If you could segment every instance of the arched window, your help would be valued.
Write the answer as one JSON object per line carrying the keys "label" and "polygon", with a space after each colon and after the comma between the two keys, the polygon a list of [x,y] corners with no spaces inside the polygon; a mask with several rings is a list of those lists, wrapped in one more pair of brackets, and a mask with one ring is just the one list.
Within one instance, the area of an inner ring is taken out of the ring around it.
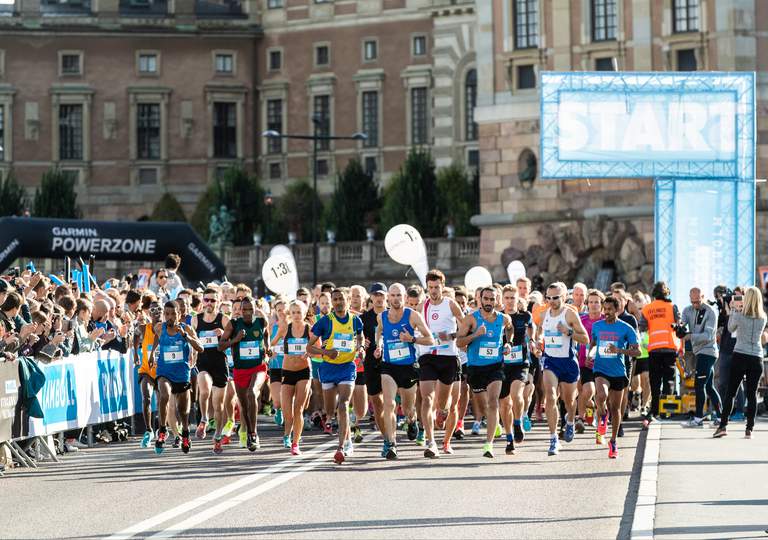
{"label": "arched window", "polygon": [[538,172],[537,165],[538,167],[536,156],[531,150],[526,148],[521,153],[518,159],[518,176],[521,186],[525,189],[531,189],[537,177]]}
{"label": "arched window", "polygon": [[476,141],[478,138],[478,127],[474,120],[474,112],[477,102],[477,73],[475,69],[470,69],[466,75],[464,88],[465,90],[465,141]]}

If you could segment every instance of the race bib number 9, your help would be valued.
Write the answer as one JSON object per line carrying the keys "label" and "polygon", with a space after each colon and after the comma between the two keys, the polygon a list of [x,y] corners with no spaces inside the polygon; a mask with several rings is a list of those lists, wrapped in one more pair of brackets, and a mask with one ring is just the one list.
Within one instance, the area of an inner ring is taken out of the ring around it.
{"label": "race bib number 9", "polygon": [[260,358],[260,354],[259,341],[244,341],[239,344],[239,348],[240,358],[244,360],[252,360]]}
{"label": "race bib number 9", "polygon": [[352,334],[342,333],[336,333],[333,337],[333,348],[340,352],[344,352],[349,353],[353,351],[353,343]]}
{"label": "race bib number 9", "polygon": [[164,349],[163,352],[163,359],[165,363],[179,363],[184,361],[184,354],[182,348],[178,346],[172,346]]}

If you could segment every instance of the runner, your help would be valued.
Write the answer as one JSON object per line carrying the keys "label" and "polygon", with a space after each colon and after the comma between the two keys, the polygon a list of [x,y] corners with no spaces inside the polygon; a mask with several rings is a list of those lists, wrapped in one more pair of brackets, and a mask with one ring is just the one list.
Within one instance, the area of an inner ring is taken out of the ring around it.
{"label": "runner", "polygon": [[145,426],[145,431],[141,443],[141,448],[147,448],[154,437],[151,407],[152,394],[157,390],[157,378],[156,373],[157,365],[151,361],[152,357],[155,338],[153,328],[160,323],[163,310],[156,300],[149,304],[150,322],[140,325],[134,337],[134,365],[140,366],[138,370],[140,387],[142,398],[142,413]]}
{"label": "runner", "polygon": [[288,440],[292,455],[301,455],[299,446],[304,426],[303,412],[307,405],[310,391],[310,361],[307,349],[309,338],[310,326],[305,321],[308,307],[304,302],[297,300],[290,303],[289,308],[290,321],[285,328],[278,328],[278,337],[282,342],[284,353],[282,369],[281,401],[284,412],[284,444]]}
{"label": "runner", "polygon": [[624,355],[634,357],[639,355],[636,331],[628,324],[616,318],[620,303],[613,297],[608,297],[603,302],[604,320],[593,323],[590,348],[595,347],[594,373],[596,386],[596,401],[599,418],[596,440],[600,445],[607,430],[607,411],[611,416],[611,435],[608,456],[613,459],[618,457],[616,441],[623,416],[622,403],[629,382]]}
{"label": "runner", "polygon": [[[377,320],[375,357],[384,360],[381,367],[384,411],[382,424],[384,440],[381,456],[389,460],[397,459],[396,434],[396,394],[400,394],[402,407],[408,422],[408,435],[411,440],[416,439],[417,423],[415,404],[418,374],[414,366],[417,358],[414,344],[430,346],[435,343],[419,312],[403,307],[403,298],[407,292],[402,284],[396,283],[389,287],[389,309],[378,315]],[[435,454],[429,457],[436,457],[436,448],[433,443]],[[416,331],[420,332],[420,337],[416,337]]]}
{"label": "runner", "polygon": [[240,416],[240,438],[251,453],[261,446],[257,432],[257,419],[258,415],[257,398],[266,379],[267,366],[265,359],[271,352],[269,345],[269,332],[266,315],[260,310],[256,310],[253,299],[248,295],[241,299],[242,317],[230,321],[226,326],[218,346],[220,352],[230,348],[233,359],[233,377],[239,404]]}
{"label": "runner", "polygon": [[[463,440],[465,435],[464,430],[464,420],[470,399],[470,390],[467,381],[467,369],[466,371],[467,358],[466,347],[457,347],[459,351],[459,357],[461,366],[459,394],[457,412],[457,426],[452,436],[458,440]],[[465,286],[459,286],[455,288],[455,299],[461,310],[464,318],[470,313],[470,309],[468,305],[468,295]]]}
{"label": "runner", "polygon": [[[192,329],[184,323],[180,323],[177,302],[167,302],[164,307],[164,316],[165,322],[156,324],[153,330],[155,335],[152,350],[157,352],[157,368],[159,431],[155,445],[156,454],[162,454],[167,436],[168,404],[170,394],[175,396],[174,416],[178,415],[182,424],[181,439],[181,449],[185,454],[190,451],[191,443],[189,438],[190,390],[190,371],[194,361],[190,356],[190,345],[197,353],[203,350]],[[154,363],[154,359],[150,358],[150,369]],[[171,422],[176,421],[172,415]]]}
{"label": "runner", "polygon": [[373,409],[375,422],[379,430],[383,432],[382,426],[383,410],[383,399],[381,375],[381,359],[374,356],[376,345],[376,331],[378,327],[378,316],[386,310],[387,287],[382,283],[377,282],[372,284],[369,290],[370,297],[372,301],[372,308],[361,315],[366,348],[366,353],[364,362],[365,382],[368,396]]}
{"label": "runner", "polygon": [[[349,312],[347,294],[342,290],[337,288],[331,292],[332,312],[320,318],[313,326],[310,334],[308,350],[314,355],[322,355],[323,360],[319,367],[319,376],[323,392],[324,409],[328,415],[325,424],[325,431],[330,432],[331,411],[336,411],[338,420],[338,447],[333,460],[338,464],[344,463],[346,457],[352,456],[354,450],[352,442],[349,438],[349,405],[356,377],[354,357],[358,354],[364,354],[363,341],[363,326],[361,320]],[[314,346],[319,338],[323,341],[323,347]]]}
{"label": "runner", "polygon": [[586,344],[589,338],[575,310],[566,308],[565,302],[566,288],[562,282],[555,282],[548,287],[546,298],[548,306],[544,313],[542,326],[538,329],[538,335],[544,339],[544,347],[542,367],[545,404],[550,437],[549,456],[559,453],[559,441],[556,433],[558,417],[558,392],[565,405],[567,416],[564,437],[565,442],[571,442],[574,437],[577,383],[579,378],[579,368],[574,349],[574,342]]}
{"label": "runner", "polygon": [[[352,404],[354,416],[350,418],[351,422],[351,430],[355,443],[361,443],[363,439],[362,431],[359,425],[362,421],[368,409],[368,397],[366,387],[366,377],[364,361],[365,359],[365,354],[355,356],[356,372],[355,387],[353,391],[352,400]],[[364,287],[357,285],[353,285],[350,289],[350,312],[358,316],[362,319],[363,312],[368,299]],[[364,329],[365,331],[365,323],[363,322]]]}
{"label": "runner", "polygon": [[453,454],[450,442],[458,421],[458,401],[461,367],[456,344],[456,336],[458,325],[464,318],[461,309],[455,301],[444,295],[445,277],[441,271],[434,269],[428,272],[426,279],[428,296],[423,305],[424,320],[434,342],[434,346],[426,349],[419,359],[419,389],[422,400],[422,421],[425,429],[426,445],[424,456],[428,458],[436,458],[438,450],[435,439],[436,408],[440,411],[445,430],[442,448],[443,453]]}
{"label": "runner", "polygon": [[[633,315],[628,312],[626,308],[631,299],[631,295],[623,290],[613,290],[612,295],[619,303],[617,315],[617,319],[626,323],[635,331],[639,345],[639,337],[638,332],[639,328],[637,320]],[[630,396],[630,384],[625,389],[621,407],[622,415],[622,420],[627,419],[628,415]],[[623,355],[623,359],[625,364],[627,378],[631,381],[632,372],[633,373],[635,358],[629,355]],[[618,433],[618,437],[624,437],[624,427],[623,422],[619,425]]]}
{"label": "runner", "polygon": [[587,303],[587,298],[588,290],[585,284],[578,282],[573,285],[572,292],[573,307],[575,308],[580,315],[586,313],[588,308]]}
{"label": "runner", "polygon": [[[282,297],[278,296],[271,301],[273,323],[270,332],[272,339],[271,343],[273,354],[269,361],[269,389],[272,400],[275,424],[282,427],[284,422],[281,400],[281,392],[282,370],[284,355],[284,349],[282,338],[277,335],[285,335],[287,326],[287,315],[286,311],[287,307],[285,300]],[[283,443],[285,448],[290,448],[290,442],[289,438],[284,437]]]}
{"label": "runner", "polygon": [[203,313],[193,318],[192,325],[204,347],[197,360],[199,397],[202,417],[196,431],[196,436],[199,440],[205,438],[209,418],[215,420],[215,430],[213,444],[213,450],[215,454],[222,454],[222,435],[225,424],[225,416],[224,399],[229,377],[229,369],[226,355],[218,349],[219,341],[230,319],[218,312],[218,304],[219,296],[216,290],[211,288],[206,288],[203,294]]}
{"label": "runner", "polygon": [[487,422],[486,441],[483,447],[483,457],[493,458],[493,441],[499,421],[499,398],[504,377],[503,366],[503,356],[510,347],[503,344],[504,335],[509,340],[513,333],[512,321],[508,316],[495,310],[496,300],[496,290],[492,287],[484,287],[480,294],[481,309],[464,319],[459,330],[457,342],[458,347],[467,346],[468,364],[468,382],[473,393],[477,395],[485,413]]}
{"label": "runner", "polygon": [[[333,413],[328,414],[324,409],[323,395],[323,391],[319,376],[319,369],[323,362],[322,354],[311,355],[312,369],[312,374],[311,385],[312,389],[310,400],[312,413],[311,417],[312,423],[325,431],[328,435],[332,435],[331,424]],[[330,293],[325,292],[321,292],[318,297],[316,307],[310,309],[308,317],[310,319],[309,323],[313,325],[319,320],[330,313],[331,309],[331,298]],[[317,313],[313,315],[316,309]]]}
{"label": "runner", "polygon": [[504,357],[504,380],[501,385],[500,400],[501,414],[506,434],[507,446],[505,450],[506,454],[515,454],[515,443],[522,443],[525,437],[522,423],[524,414],[524,397],[523,393],[526,386],[531,384],[529,376],[530,358],[536,350],[534,338],[535,330],[531,314],[526,311],[520,310],[520,305],[517,288],[512,285],[508,285],[503,288],[503,296],[504,314],[510,317],[514,331],[511,347]]}
{"label": "runner", "polygon": [[[585,423],[591,427],[594,422],[594,414],[593,401],[595,394],[595,388],[593,370],[594,358],[588,356],[588,347],[584,345],[578,345],[578,357],[580,373],[580,378],[578,384],[578,403],[575,427],[576,433],[582,434],[585,430]],[[603,319],[602,308],[605,295],[600,291],[593,289],[588,292],[587,298],[587,312],[580,315],[581,322],[588,335],[591,336],[591,329],[594,323]]]}

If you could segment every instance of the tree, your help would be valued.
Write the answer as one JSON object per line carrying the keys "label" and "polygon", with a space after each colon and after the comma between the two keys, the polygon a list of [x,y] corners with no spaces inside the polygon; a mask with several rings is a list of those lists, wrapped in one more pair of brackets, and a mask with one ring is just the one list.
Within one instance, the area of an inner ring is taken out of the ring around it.
{"label": "tree", "polygon": [[442,231],[448,223],[454,226],[456,235],[464,236],[477,234],[477,229],[470,222],[470,218],[476,213],[474,185],[470,182],[465,167],[457,162],[450,166],[440,169],[437,174],[437,186],[440,197],[440,223]]}
{"label": "tree", "polygon": [[156,204],[150,217],[150,221],[179,222],[187,222],[186,216],[179,202],[173,195],[166,191]]}
{"label": "tree", "polygon": [[[317,228],[321,229],[321,220],[323,209],[322,202],[306,180],[297,180],[288,186],[285,193],[279,201],[279,211],[287,231],[296,233],[298,242],[310,242],[312,238],[312,208],[313,200],[317,205]],[[318,229],[317,234],[318,240],[322,240],[323,236]]]}
{"label": "tree", "polygon": [[4,179],[0,177],[0,216],[17,216],[23,213],[26,203],[26,194],[23,187],[18,184],[12,171],[8,172]]}
{"label": "tree", "polygon": [[216,183],[216,204],[212,211],[218,211],[219,206],[224,205],[233,213],[234,221],[232,226],[233,234],[233,244],[239,246],[252,244],[254,232],[262,229],[264,217],[264,193],[257,176],[249,174],[241,167],[230,167]]}
{"label": "tree", "polygon": [[216,184],[210,184],[201,195],[190,219],[190,223],[201,238],[208,240],[209,236],[209,225],[211,212],[217,205],[217,189]]}
{"label": "tree", "polygon": [[437,184],[434,161],[428,150],[418,149],[412,149],[406,159],[392,179],[390,184],[385,191],[383,208],[381,214],[381,223],[384,231],[399,223],[407,223],[417,228],[423,237],[440,235],[442,231],[440,224]]}
{"label": "tree", "polygon": [[77,195],[75,191],[75,177],[57,168],[49,170],[43,174],[40,187],[36,189],[33,204],[33,213],[34,217],[66,218],[79,219],[82,213],[77,205]]}
{"label": "tree", "polygon": [[338,183],[330,203],[325,221],[330,229],[335,230],[337,240],[342,241],[364,240],[366,237],[365,228],[374,226],[381,203],[377,186],[371,175],[366,174],[361,163],[358,159],[351,159],[344,170],[338,177]]}

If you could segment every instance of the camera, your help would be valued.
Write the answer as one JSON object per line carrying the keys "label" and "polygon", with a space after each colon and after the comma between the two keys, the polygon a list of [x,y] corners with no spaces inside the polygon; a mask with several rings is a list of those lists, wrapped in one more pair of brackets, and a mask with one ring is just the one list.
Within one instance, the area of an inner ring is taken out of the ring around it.
{"label": "camera", "polygon": [[680,323],[673,324],[672,327],[675,333],[678,338],[682,339],[690,333],[687,323],[679,322]]}

